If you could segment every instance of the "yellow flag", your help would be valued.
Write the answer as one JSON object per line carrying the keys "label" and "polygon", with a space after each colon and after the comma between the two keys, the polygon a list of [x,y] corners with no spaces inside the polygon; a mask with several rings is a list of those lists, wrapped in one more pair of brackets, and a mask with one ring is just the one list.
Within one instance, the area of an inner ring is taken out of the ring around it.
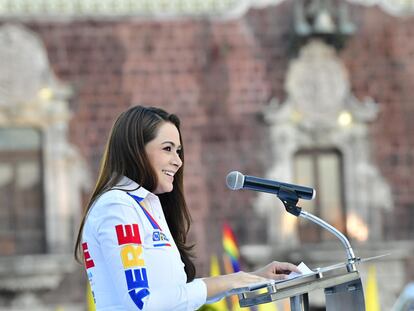
{"label": "yellow flag", "polygon": [[95,311],[96,309],[92,292],[88,281],[87,287],[87,291],[86,295],[87,301],[87,311]]}
{"label": "yellow flag", "polygon": [[379,299],[378,292],[376,274],[376,268],[373,264],[368,267],[368,272],[366,285],[365,290],[365,299],[366,311],[380,311]]}
{"label": "yellow flag", "polygon": [[273,302],[268,302],[270,303],[261,304],[257,305],[257,310],[260,311],[278,311],[278,309],[275,303]]}
{"label": "yellow flag", "polygon": [[[213,276],[218,276],[222,273],[220,273],[220,268],[217,257],[216,255],[212,255],[210,261],[210,276],[215,277]],[[215,311],[228,311],[227,305],[225,299],[223,299],[219,301],[209,305],[210,307],[214,308]]]}

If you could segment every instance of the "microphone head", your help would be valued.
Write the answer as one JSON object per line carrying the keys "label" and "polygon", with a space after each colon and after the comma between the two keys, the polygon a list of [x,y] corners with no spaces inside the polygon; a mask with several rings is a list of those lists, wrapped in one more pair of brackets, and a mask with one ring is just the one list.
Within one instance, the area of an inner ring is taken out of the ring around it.
{"label": "microphone head", "polygon": [[244,178],[245,178],[243,174],[237,171],[232,171],[227,175],[226,180],[227,187],[232,190],[239,190],[243,188],[244,182]]}

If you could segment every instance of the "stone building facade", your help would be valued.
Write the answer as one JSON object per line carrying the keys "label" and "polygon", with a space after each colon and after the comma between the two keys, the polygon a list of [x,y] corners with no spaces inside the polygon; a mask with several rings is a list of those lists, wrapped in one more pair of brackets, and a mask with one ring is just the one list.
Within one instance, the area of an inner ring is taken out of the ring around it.
{"label": "stone building facade", "polygon": [[[35,310],[54,310],[61,306],[68,310],[83,310],[84,288],[85,281],[80,267],[72,259],[72,244],[84,203],[96,177],[106,138],[115,116],[133,103],[160,106],[181,116],[186,154],[185,174],[187,199],[193,216],[191,240],[197,243],[197,265],[200,276],[208,274],[209,254],[222,252],[220,227],[223,222],[231,223],[241,246],[245,268],[250,268],[274,258],[306,263],[313,267],[345,260],[341,246],[319,230],[288,215],[273,196],[244,191],[232,192],[224,185],[228,171],[238,170],[247,174],[315,186],[319,195],[315,203],[303,202],[303,207],[326,219],[348,234],[358,256],[365,257],[392,252],[377,262],[382,304],[388,310],[404,285],[414,279],[414,196],[413,192],[414,138],[414,57],[414,10],[398,9],[398,4],[367,6],[361,2],[348,3],[349,19],[355,29],[343,37],[299,33],[296,3],[289,1],[219,1],[201,5],[202,1],[171,1],[178,6],[149,4],[158,1],[141,1],[148,6],[134,6],[131,1],[74,1],[72,6],[62,1],[45,1],[37,6],[28,2],[0,1],[0,181],[2,202],[0,218],[2,225],[0,240],[0,310]],[[314,297],[315,304],[321,304],[320,297]],[[365,278],[364,265],[360,271]]]}

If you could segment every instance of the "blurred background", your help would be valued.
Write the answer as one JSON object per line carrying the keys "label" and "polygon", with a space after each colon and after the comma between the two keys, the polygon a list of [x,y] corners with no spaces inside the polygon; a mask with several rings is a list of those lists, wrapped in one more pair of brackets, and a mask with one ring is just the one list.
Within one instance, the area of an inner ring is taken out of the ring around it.
{"label": "blurred background", "polygon": [[[345,251],[337,239],[313,224],[288,214],[275,196],[247,191],[230,191],[225,185],[225,177],[231,171],[314,187],[317,192],[316,200],[298,203],[303,209],[324,219],[347,235],[357,256],[365,258],[385,254],[389,255],[360,265],[363,282],[374,280],[378,310],[390,310],[407,285],[414,279],[414,0],[32,0],[0,0],[0,310],[87,310],[86,279],[82,267],[72,259],[74,240],[85,203],[94,185],[108,132],[117,114],[135,104],[159,106],[180,116],[186,157],[185,172],[187,201],[193,217],[190,239],[196,244],[198,276],[209,276],[212,262],[223,272],[226,266],[221,259],[225,252],[223,226],[230,227],[242,269],[249,270],[273,260],[303,262],[313,268],[346,261]],[[310,295],[312,310],[324,310],[323,292]],[[285,303],[272,306],[288,311]]]}

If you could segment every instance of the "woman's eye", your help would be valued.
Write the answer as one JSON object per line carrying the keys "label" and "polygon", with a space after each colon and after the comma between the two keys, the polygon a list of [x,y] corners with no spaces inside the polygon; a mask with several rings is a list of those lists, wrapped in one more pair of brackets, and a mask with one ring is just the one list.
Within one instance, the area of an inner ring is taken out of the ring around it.
{"label": "woman's eye", "polygon": [[163,149],[170,152],[172,150],[173,149],[169,146],[168,146]]}

